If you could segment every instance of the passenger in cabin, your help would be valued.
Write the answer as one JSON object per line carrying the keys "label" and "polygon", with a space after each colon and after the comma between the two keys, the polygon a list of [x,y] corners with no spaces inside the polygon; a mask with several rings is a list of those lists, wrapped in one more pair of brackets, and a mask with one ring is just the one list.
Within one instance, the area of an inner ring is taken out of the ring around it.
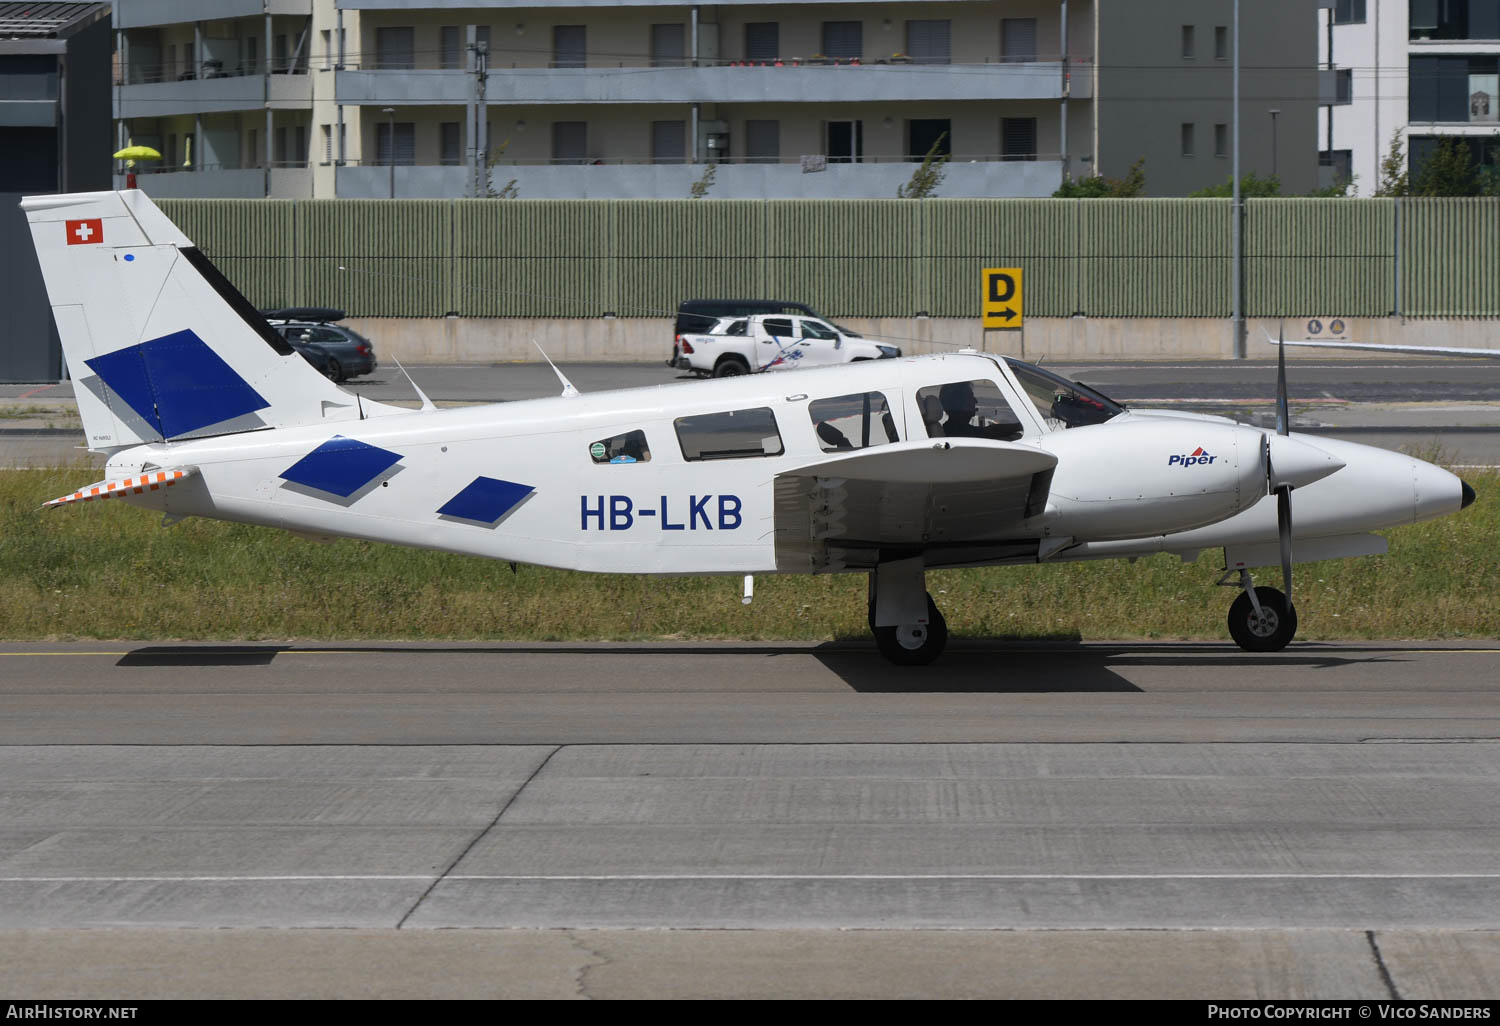
{"label": "passenger in cabin", "polygon": [[1020,422],[1010,423],[976,424],[978,405],[971,382],[954,382],[942,386],[938,397],[946,417],[941,429],[944,437],[968,437],[1001,440],[1013,440],[1021,436]]}

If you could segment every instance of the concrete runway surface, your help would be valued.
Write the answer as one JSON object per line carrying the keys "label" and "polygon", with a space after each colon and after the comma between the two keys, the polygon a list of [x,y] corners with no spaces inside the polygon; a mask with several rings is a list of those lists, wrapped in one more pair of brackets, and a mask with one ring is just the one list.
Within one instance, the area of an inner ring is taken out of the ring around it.
{"label": "concrete runway surface", "polygon": [[21,997],[1171,997],[1490,998],[1500,989],[1500,643],[1304,643],[1272,656],[1249,656],[1226,644],[990,642],[956,642],[937,667],[898,671],[863,644],[420,645],[41,643],[0,645],[0,993]]}

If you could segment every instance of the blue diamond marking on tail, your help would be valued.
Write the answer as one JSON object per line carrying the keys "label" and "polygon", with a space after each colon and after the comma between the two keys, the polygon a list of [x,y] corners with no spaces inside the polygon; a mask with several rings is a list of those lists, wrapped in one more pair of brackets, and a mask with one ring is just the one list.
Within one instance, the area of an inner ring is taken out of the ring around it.
{"label": "blue diamond marking on tail", "polygon": [[454,517],[492,525],[535,490],[533,486],[480,476],[458,493],[436,512],[440,515]]}
{"label": "blue diamond marking on tail", "polygon": [[399,454],[336,434],[279,475],[285,480],[346,498],[368,485],[403,457]]}
{"label": "blue diamond marking on tail", "polygon": [[182,330],[85,361],[101,380],[165,438],[177,437],[269,407],[270,403],[245,381],[192,330]]}

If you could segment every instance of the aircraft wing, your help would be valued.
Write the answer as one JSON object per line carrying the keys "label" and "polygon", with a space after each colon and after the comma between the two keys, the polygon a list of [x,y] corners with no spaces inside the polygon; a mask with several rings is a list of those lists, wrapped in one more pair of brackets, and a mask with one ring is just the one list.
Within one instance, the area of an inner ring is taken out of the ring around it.
{"label": "aircraft wing", "polygon": [[1305,340],[1280,342],[1269,340],[1274,345],[1284,345],[1288,347],[1330,348],[1384,352],[1443,355],[1485,358],[1500,358],[1500,349],[1379,344]]}
{"label": "aircraft wing", "polygon": [[1036,553],[1038,539],[1025,537],[1020,522],[1044,510],[1057,456],[1028,445],[979,439],[950,439],[893,444],[842,454],[777,475],[775,482],[775,532],[778,569],[803,572],[866,568],[884,560],[926,554],[929,566],[989,562]]}

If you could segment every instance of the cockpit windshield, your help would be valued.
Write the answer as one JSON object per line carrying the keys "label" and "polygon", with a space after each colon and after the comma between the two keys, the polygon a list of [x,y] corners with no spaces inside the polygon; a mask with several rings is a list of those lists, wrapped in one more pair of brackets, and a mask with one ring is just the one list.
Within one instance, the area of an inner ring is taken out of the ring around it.
{"label": "cockpit windshield", "polygon": [[1007,357],[1006,361],[1049,428],[1055,430],[1102,423],[1124,412],[1125,408],[1097,391],[1028,362]]}

